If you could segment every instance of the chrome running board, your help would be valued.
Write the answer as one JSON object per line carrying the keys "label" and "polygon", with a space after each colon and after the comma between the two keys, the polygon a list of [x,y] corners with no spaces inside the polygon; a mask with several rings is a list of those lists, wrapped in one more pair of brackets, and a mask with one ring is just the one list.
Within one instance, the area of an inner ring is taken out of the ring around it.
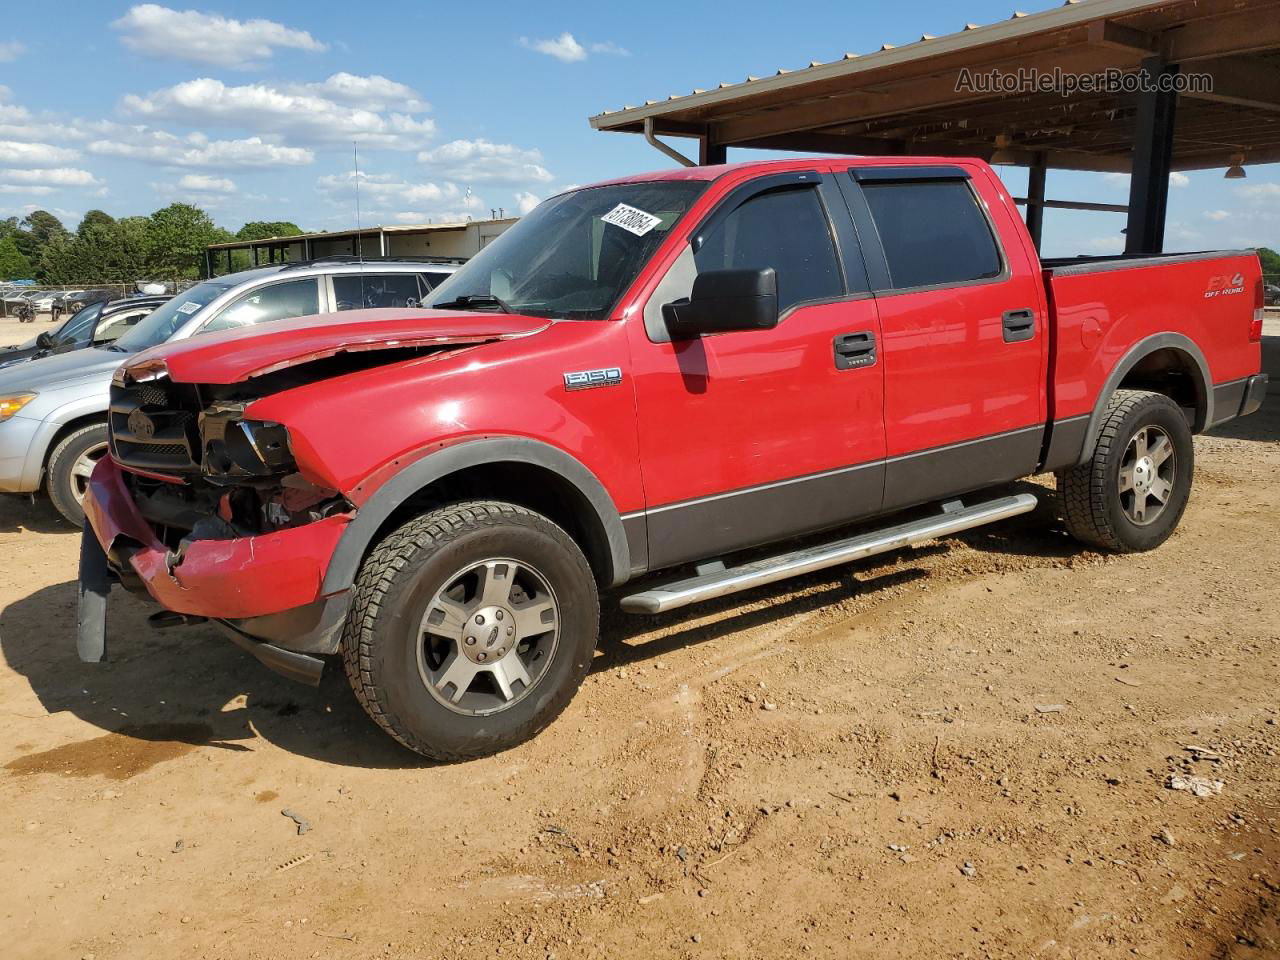
{"label": "chrome running board", "polygon": [[622,609],[631,613],[655,614],[909,546],[1032,511],[1037,505],[1036,497],[1026,492],[967,507],[953,501],[945,505],[941,514],[841,540],[658,586],[624,597],[621,602]]}

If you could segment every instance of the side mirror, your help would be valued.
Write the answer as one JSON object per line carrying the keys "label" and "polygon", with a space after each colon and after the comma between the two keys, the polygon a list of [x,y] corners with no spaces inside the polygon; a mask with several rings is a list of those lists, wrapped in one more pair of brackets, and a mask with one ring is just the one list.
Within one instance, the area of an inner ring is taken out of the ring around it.
{"label": "side mirror", "polygon": [[50,332],[45,331],[37,335],[36,344],[37,348],[44,350],[52,349],[55,345],[55,340]]}
{"label": "side mirror", "polygon": [[694,281],[691,296],[663,305],[663,316],[673,339],[690,339],[705,334],[739,331],[771,329],[777,325],[779,317],[775,269],[770,267],[755,269],[737,269],[710,271],[698,275]]}

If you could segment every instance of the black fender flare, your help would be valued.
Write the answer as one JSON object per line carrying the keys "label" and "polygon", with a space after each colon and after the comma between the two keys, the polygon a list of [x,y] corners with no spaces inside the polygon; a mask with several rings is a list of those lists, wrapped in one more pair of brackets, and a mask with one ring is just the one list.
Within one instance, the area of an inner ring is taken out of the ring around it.
{"label": "black fender flare", "polygon": [[1202,432],[1214,423],[1214,406],[1213,383],[1208,364],[1200,348],[1187,336],[1173,332],[1162,332],[1147,337],[1132,346],[1117,363],[1107,378],[1099,394],[1089,420],[1078,464],[1084,464],[1092,454],[1110,399],[1128,373],[1150,354],[1162,349],[1174,349],[1186,355],[1192,362],[1191,367],[1196,383],[1197,413],[1191,429],[1193,433]]}
{"label": "black fender flare", "polygon": [[542,467],[568,481],[591,507],[607,541],[611,569],[606,574],[606,581],[611,587],[624,582],[630,574],[630,550],[620,515],[611,497],[599,479],[585,466],[566,452],[540,441],[519,437],[486,437],[462,442],[427,455],[408,464],[379,487],[358,510],[353,520],[347,525],[331,558],[323,581],[322,592],[329,595],[350,589],[371,543],[389,516],[412,496],[436,481],[464,469],[490,464],[515,462]]}

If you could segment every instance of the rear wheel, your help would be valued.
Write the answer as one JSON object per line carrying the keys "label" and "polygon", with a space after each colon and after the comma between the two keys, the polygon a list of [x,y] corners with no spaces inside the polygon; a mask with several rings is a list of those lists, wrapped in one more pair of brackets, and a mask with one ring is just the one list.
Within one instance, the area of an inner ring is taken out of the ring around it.
{"label": "rear wheel", "polygon": [[1180,408],[1164,394],[1122,389],[1112,396],[1091,457],[1086,463],[1059,473],[1058,480],[1068,530],[1075,538],[1088,545],[1119,552],[1134,552],[1154,549],[1170,537],[1177,526],[1189,500],[1194,470],[1194,451],[1191,431]]}
{"label": "rear wheel", "polygon": [[50,456],[47,473],[47,491],[53,504],[62,516],[78,527],[84,523],[83,500],[88,488],[89,477],[98,461],[108,453],[108,434],[106,424],[93,424],[74,431],[62,439],[55,447]]}
{"label": "rear wheel", "polygon": [[589,670],[599,628],[598,599],[593,575],[580,549],[562,529],[543,516],[506,502],[482,501],[447,506],[407,522],[374,549],[361,568],[343,640],[343,664],[358,699],[377,724],[409,749],[435,760],[461,760],[493,753],[532,738],[564,709]]}

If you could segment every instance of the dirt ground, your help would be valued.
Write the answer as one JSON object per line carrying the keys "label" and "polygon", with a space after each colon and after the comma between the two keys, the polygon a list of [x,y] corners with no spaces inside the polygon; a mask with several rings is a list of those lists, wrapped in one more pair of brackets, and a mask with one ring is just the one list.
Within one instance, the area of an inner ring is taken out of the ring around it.
{"label": "dirt ground", "polygon": [[[74,651],[76,537],[45,505],[0,498],[0,935],[5,958],[479,958],[484,957],[1241,958],[1280,957],[1280,701],[1280,395],[1263,412],[1197,441],[1196,491],[1178,535],[1154,554],[1111,558],[1078,549],[1046,511],[917,550],[656,618],[607,614],[598,666],[564,716],[533,742],[492,759],[451,766],[427,766],[380,734],[333,671],[317,692],[275,676],[204,627],[152,632],[143,605],[121,595],[111,601],[111,664],[80,665]],[[1201,798],[1166,786],[1172,773],[1222,780],[1221,792]],[[1280,336],[1267,337],[1267,366],[1280,377]]]}
{"label": "dirt ground", "polygon": [[56,329],[59,324],[49,322],[49,314],[39,314],[33,323],[20,323],[16,319],[0,317],[0,347],[19,344],[31,339],[41,331]]}

